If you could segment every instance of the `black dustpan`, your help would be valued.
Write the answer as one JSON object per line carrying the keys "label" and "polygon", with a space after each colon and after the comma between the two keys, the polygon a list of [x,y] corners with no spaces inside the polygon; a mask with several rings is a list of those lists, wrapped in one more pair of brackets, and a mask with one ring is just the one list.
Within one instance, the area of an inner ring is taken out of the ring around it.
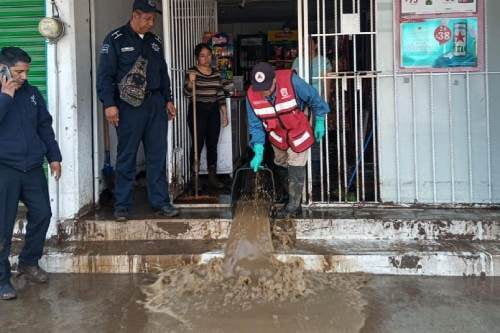
{"label": "black dustpan", "polygon": [[270,201],[274,203],[276,197],[274,182],[274,178],[272,170],[266,167],[261,167],[256,174],[251,167],[245,166],[236,170],[231,187],[231,205],[234,207],[237,201],[242,198],[249,198],[255,196],[255,177],[264,177],[261,182],[263,187],[262,189],[265,194],[269,196]]}

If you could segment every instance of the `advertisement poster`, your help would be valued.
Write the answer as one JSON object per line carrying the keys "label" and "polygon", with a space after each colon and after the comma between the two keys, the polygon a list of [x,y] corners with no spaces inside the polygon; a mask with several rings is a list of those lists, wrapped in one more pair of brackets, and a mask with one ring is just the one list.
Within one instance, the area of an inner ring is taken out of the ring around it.
{"label": "advertisement poster", "polygon": [[443,69],[461,67],[478,67],[478,19],[472,17],[468,18],[453,18],[423,19],[416,22],[401,22],[401,67],[409,69],[428,68]]}
{"label": "advertisement poster", "polygon": [[269,31],[267,37],[269,50],[268,51],[268,62],[275,66],[276,69],[291,69],[293,61],[298,55],[298,31],[288,31],[278,30],[276,31]]}
{"label": "advertisement poster", "polygon": [[455,13],[475,13],[477,10],[477,0],[401,0],[401,7],[402,15],[409,15],[432,14]]}

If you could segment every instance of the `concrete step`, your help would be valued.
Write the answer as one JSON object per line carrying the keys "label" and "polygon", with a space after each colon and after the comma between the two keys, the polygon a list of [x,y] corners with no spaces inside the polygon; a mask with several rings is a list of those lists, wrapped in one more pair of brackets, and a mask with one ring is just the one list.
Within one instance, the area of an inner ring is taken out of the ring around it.
{"label": "concrete step", "polygon": [[[468,240],[495,241],[500,240],[500,211],[485,209],[424,209],[338,208],[326,210],[307,210],[304,215],[295,220],[297,239],[349,240],[351,239],[408,241],[413,240]],[[71,221],[61,224],[59,229],[63,239],[74,241],[160,240],[177,239],[224,239],[228,237],[232,218],[227,210],[214,211],[197,210],[193,211],[184,211],[181,217],[170,219],[159,219],[152,216],[138,216],[128,222],[115,222],[110,216],[90,217],[75,222]]]}
{"label": "concrete step", "polygon": [[302,217],[297,220],[297,238],[304,239],[348,240],[353,239],[406,241],[417,240],[484,240],[493,241],[500,240],[500,209],[470,208],[433,208],[425,207],[419,208],[369,207],[351,207],[347,208],[309,209],[305,211]]}
{"label": "concrete step", "polygon": [[353,219],[323,219],[297,220],[297,238],[304,239],[347,240],[351,239],[409,241],[412,240],[459,240],[482,241],[495,241],[500,240],[500,220],[485,220],[479,221],[475,220],[455,219],[440,219],[368,218],[364,219],[357,218]]}
{"label": "concrete step", "polygon": [[65,222],[64,227],[59,230],[64,230],[66,240],[77,241],[125,241],[148,240],[179,240],[228,239],[232,218],[192,218],[190,219],[145,219],[131,220],[124,222],[117,222],[113,220],[85,220],[74,223]]}
{"label": "concrete step", "polygon": [[[315,271],[347,273],[361,272],[376,274],[447,276],[500,276],[500,242],[442,241],[384,241],[362,240],[298,240],[293,249],[275,252],[276,258],[284,262],[299,258],[304,261],[306,269]],[[41,266],[53,273],[144,273],[185,264],[198,264],[205,263],[214,258],[223,256],[224,241],[215,240],[158,240],[154,241],[66,242],[60,245],[47,245],[46,254],[40,262]],[[16,263],[20,245],[16,243],[13,250],[12,262]]]}

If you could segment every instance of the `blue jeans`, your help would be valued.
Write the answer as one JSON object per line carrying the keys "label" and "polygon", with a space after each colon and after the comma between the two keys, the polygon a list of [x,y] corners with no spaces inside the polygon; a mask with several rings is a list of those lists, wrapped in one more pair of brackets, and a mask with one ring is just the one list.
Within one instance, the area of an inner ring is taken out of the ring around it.
{"label": "blue jeans", "polygon": [[32,266],[37,264],[43,253],[43,249],[46,236],[52,215],[50,205],[47,181],[42,167],[35,168],[27,172],[23,172],[0,164],[0,285],[8,282],[11,276],[11,269],[9,259],[13,230],[15,223],[19,201],[22,201],[28,209],[25,244],[19,257],[19,264]]}

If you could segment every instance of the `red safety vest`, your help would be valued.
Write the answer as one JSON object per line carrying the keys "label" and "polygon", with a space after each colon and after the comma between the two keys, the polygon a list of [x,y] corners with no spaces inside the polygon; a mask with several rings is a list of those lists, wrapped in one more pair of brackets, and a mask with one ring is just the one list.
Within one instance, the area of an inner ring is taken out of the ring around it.
{"label": "red safety vest", "polygon": [[292,82],[293,70],[276,70],[275,104],[273,105],[263,96],[261,92],[256,92],[250,87],[247,93],[248,100],[258,118],[262,121],[265,129],[268,133],[268,138],[273,145],[281,150],[286,150],[290,147],[295,153],[300,153],[311,147],[314,142],[314,138],[313,131],[310,125],[307,117],[299,107],[296,97]]}

